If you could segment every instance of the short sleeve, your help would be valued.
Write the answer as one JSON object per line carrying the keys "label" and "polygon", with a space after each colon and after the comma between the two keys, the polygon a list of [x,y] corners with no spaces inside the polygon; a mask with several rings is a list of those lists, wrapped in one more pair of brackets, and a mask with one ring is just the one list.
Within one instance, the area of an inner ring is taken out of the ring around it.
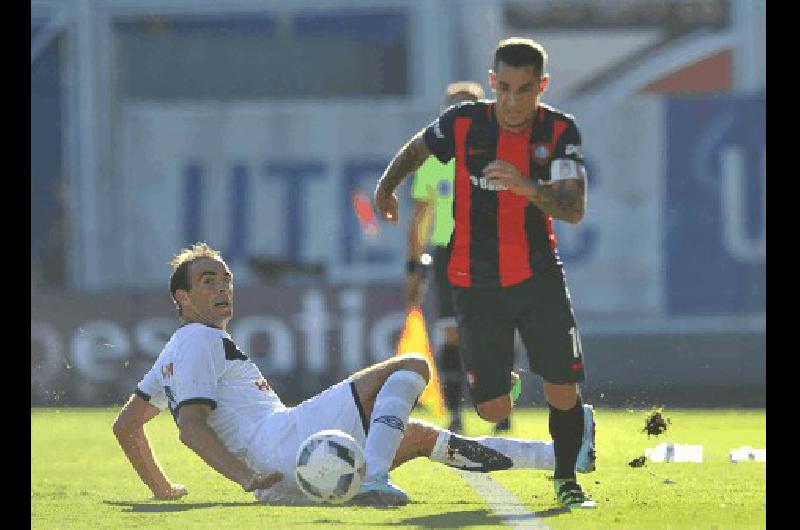
{"label": "short sleeve", "polygon": [[223,368],[225,357],[221,337],[201,331],[187,338],[174,357],[174,366],[169,382],[170,390],[174,399],[176,415],[182,405],[193,403],[206,403],[214,409],[217,404],[217,392],[218,378]]}
{"label": "short sleeve", "polygon": [[442,166],[435,157],[431,155],[416,172],[414,177],[412,189],[412,197],[415,199],[428,202],[431,201],[431,191],[438,177],[438,170]]}
{"label": "short sleeve", "polygon": [[558,180],[586,178],[586,172],[584,164],[581,141],[581,136],[577,126],[574,120],[570,119],[561,123],[566,124],[566,128],[562,134],[558,138],[551,161],[550,172],[550,181]]}
{"label": "short sleeve", "polygon": [[158,364],[156,363],[144,376],[136,386],[135,394],[149,403],[163,411],[167,406],[167,401],[164,389],[159,378],[159,373]]}
{"label": "short sleeve", "polygon": [[430,152],[442,163],[445,164],[455,155],[454,140],[454,124],[460,105],[454,105],[449,108],[434,121],[424,130],[423,139]]}
{"label": "short sleeve", "polygon": [[559,137],[553,154],[552,159],[568,159],[580,163],[584,162],[582,150],[582,144],[580,132],[574,120],[571,119],[561,123],[566,123],[566,129]]}

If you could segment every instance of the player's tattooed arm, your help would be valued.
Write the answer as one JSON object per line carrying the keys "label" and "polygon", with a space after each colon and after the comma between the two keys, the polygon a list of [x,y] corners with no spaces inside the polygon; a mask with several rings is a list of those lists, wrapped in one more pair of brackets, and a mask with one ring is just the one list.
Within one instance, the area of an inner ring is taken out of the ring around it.
{"label": "player's tattooed arm", "polygon": [[571,223],[577,223],[584,217],[586,200],[584,179],[565,179],[552,182],[542,182],[532,183],[532,193],[528,195],[530,200],[541,210],[552,217]]}
{"label": "player's tattooed arm", "polygon": [[483,173],[489,183],[527,198],[541,210],[545,213],[557,219],[572,223],[577,223],[584,217],[586,203],[585,184],[584,179],[564,179],[548,182],[535,182],[521,174],[518,169],[508,162],[500,160],[495,160],[486,166]]}
{"label": "player's tattooed arm", "polygon": [[374,195],[374,205],[381,218],[397,225],[398,219],[398,207],[397,198],[394,191],[409,173],[413,172],[419,168],[431,154],[423,139],[423,130],[421,130],[402,147],[394,157],[377,184]]}

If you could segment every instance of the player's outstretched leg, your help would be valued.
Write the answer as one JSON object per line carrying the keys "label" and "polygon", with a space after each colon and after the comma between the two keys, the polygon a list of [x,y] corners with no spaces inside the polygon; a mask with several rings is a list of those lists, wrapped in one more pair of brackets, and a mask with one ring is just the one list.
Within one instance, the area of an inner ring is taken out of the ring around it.
{"label": "player's outstretched leg", "polygon": [[552,441],[525,440],[496,437],[465,437],[417,419],[410,419],[403,439],[395,457],[392,467],[396,467],[412,459],[423,456],[457,469],[479,472],[486,472],[505,469],[535,469],[552,470],[554,466],[554,454]]}
{"label": "player's outstretched leg", "polygon": [[355,375],[353,379],[365,410],[370,412],[370,426],[365,445],[366,468],[366,477],[359,491],[353,499],[354,504],[378,506],[399,506],[408,503],[408,498],[404,492],[389,481],[388,472],[404,434],[410,413],[418,397],[426,387],[430,374],[428,363],[421,355],[406,355],[392,359]]}
{"label": "player's outstretched leg", "polygon": [[[415,430],[435,430],[436,440],[430,453],[425,455],[433,460],[455,468],[479,472],[486,472],[504,469],[531,469],[554,470],[555,456],[552,441],[526,440],[503,437],[463,437],[411,419],[409,435],[413,436]],[[579,452],[576,470],[581,473],[592,473],[595,469],[595,454],[594,437],[595,421],[592,406],[583,405],[584,415],[584,432],[583,441]]]}
{"label": "player's outstretched leg", "polygon": [[[555,455],[552,441],[527,440],[499,437],[464,437],[417,419],[410,419],[405,434],[396,454],[392,469],[416,457],[425,456],[432,460],[455,468],[479,472],[486,472],[504,469],[531,469],[554,470]],[[593,409],[590,405],[583,405],[583,439],[578,456],[576,470],[581,473],[592,473],[595,469],[595,421]]]}
{"label": "player's outstretched leg", "polygon": [[486,472],[509,469],[537,469],[552,470],[554,466],[554,455],[552,441],[525,440],[497,437],[463,437],[447,431],[441,431],[429,456],[431,460],[462,470],[478,472]]}

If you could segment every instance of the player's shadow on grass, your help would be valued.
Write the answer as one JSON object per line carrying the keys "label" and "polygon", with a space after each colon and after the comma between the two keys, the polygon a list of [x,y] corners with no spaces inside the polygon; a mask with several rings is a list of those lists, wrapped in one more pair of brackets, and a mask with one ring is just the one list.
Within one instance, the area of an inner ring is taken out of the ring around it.
{"label": "player's shadow on grass", "polygon": [[157,513],[180,512],[205,508],[241,507],[259,505],[259,501],[245,502],[217,502],[195,503],[167,502],[163,502],[159,503],[155,502],[146,503],[121,501],[111,501],[105,500],[103,504],[128,508],[122,512],[147,513]]}
{"label": "player's shadow on grass", "polygon": [[[452,512],[440,513],[423,517],[413,517],[391,524],[396,525],[408,525],[421,526],[427,528],[461,528],[465,526],[504,526],[503,519],[488,510],[472,510],[467,512]],[[559,515],[570,512],[565,508],[551,508],[532,514],[538,519]],[[505,515],[505,525],[520,520],[528,519],[530,515],[521,514],[519,515]]]}
{"label": "player's shadow on grass", "polygon": [[[411,525],[429,528],[459,528],[467,526],[504,526],[504,520],[488,510],[483,509],[470,511],[454,512],[446,512],[428,516],[404,519],[391,525]],[[536,518],[550,517],[568,512],[567,508],[554,508],[549,510],[538,511],[533,514]],[[528,519],[531,515],[508,515],[504,517],[506,523],[513,523],[518,520]]]}
{"label": "player's shadow on grass", "polygon": [[389,524],[394,525],[407,525],[428,528],[459,528],[467,526],[503,526],[502,520],[490,511],[481,508],[480,510],[445,512],[427,516],[408,518]]}

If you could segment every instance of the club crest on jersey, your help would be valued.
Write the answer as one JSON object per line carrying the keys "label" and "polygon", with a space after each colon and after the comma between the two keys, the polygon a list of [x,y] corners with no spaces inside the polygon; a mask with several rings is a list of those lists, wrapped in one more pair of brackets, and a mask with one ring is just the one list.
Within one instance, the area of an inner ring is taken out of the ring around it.
{"label": "club crest on jersey", "polygon": [[537,164],[542,165],[546,164],[550,157],[551,153],[551,148],[549,144],[541,143],[536,144],[531,144],[531,157]]}
{"label": "club crest on jersey", "polygon": [[469,386],[473,389],[476,387],[477,381],[476,374],[472,371],[466,371],[466,378]]}
{"label": "club crest on jersey", "polygon": [[452,192],[452,184],[450,180],[446,179],[442,179],[438,181],[436,186],[437,192],[440,198],[447,198],[451,196]]}

